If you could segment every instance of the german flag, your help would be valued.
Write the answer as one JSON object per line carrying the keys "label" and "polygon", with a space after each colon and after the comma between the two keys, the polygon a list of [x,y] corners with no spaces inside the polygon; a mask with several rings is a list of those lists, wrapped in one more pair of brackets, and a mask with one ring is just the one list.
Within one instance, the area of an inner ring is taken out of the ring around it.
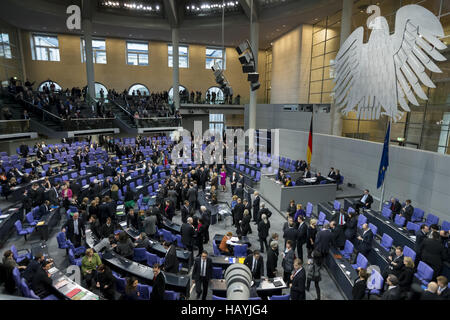
{"label": "german flag", "polygon": [[312,154],[313,148],[313,116],[311,116],[311,120],[310,127],[308,143],[307,152],[307,162],[308,166],[310,165],[311,161]]}

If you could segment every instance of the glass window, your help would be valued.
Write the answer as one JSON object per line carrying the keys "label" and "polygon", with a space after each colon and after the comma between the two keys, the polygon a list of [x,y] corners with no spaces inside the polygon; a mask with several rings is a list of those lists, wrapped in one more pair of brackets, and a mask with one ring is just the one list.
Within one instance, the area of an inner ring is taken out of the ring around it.
{"label": "glass window", "polygon": [[149,55],[148,47],[148,43],[140,42],[127,42],[127,64],[131,65],[148,66],[148,53]]}
{"label": "glass window", "polygon": [[139,95],[138,94],[137,92],[139,91],[141,95],[146,95],[148,96],[150,94],[148,89],[145,85],[139,84],[133,84],[128,90],[129,94],[132,95],[133,91],[135,91],[135,95]]}
{"label": "glass window", "polygon": [[224,129],[224,115],[222,114],[211,114],[209,115],[209,119],[210,125],[209,123],[209,128],[211,131],[215,131],[219,133],[222,133]]}
{"label": "glass window", "polygon": [[[215,86],[208,89],[205,96],[207,103],[215,104],[222,103],[224,99],[224,94],[223,90],[218,87],[215,87]],[[214,101],[213,100],[213,93],[215,94]],[[209,97],[208,95],[209,93]]]}
{"label": "glass window", "polygon": [[57,36],[43,35],[34,34],[32,37],[32,56],[33,60],[54,61],[60,61],[59,44]]}
{"label": "glass window", "polygon": [[1,33],[0,36],[0,57],[4,57],[5,58],[10,59],[12,58],[10,42],[9,38],[9,34],[5,33]]}
{"label": "glass window", "polygon": [[206,69],[211,69],[212,66],[217,62],[222,70],[225,70],[226,66],[225,54],[225,50],[224,50],[220,48],[215,48],[207,47],[206,50]]}
{"label": "glass window", "polygon": [[[189,55],[188,46],[179,46],[179,68],[188,68],[189,66]],[[168,65],[169,67],[173,67],[173,50],[172,45],[168,45]]]}
{"label": "glass window", "polygon": [[53,84],[55,91],[59,91],[62,90],[62,87],[58,84],[57,83],[50,80],[44,82],[39,85],[38,90],[39,91],[43,92],[44,91],[44,87],[47,86],[48,89],[51,90]]}
{"label": "glass window", "polygon": [[[93,59],[93,63],[101,64],[105,64],[107,63],[106,50],[106,44],[105,40],[99,39],[93,39],[92,41]],[[82,60],[83,64],[86,60],[85,41],[83,38],[81,41]]]}
{"label": "glass window", "polygon": [[[173,102],[173,87],[171,87],[168,93],[168,100],[169,104],[172,104]],[[179,91],[180,93],[185,90],[186,90],[186,87],[185,87],[181,85],[179,85]]]}

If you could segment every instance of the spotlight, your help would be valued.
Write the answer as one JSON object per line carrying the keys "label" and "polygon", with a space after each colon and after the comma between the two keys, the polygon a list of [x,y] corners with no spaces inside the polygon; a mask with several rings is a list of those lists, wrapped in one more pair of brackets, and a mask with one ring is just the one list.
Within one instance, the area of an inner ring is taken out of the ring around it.
{"label": "spotlight", "polygon": [[250,44],[248,40],[246,40],[237,47],[236,48],[237,53],[240,55],[246,51],[246,50],[250,49]]}

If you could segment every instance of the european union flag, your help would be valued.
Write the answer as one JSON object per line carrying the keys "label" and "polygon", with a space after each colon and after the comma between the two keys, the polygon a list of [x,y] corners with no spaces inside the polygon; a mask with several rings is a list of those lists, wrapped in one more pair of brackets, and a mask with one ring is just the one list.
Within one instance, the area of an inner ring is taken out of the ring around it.
{"label": "european union flag", "polygon": [[386,171],[389,164],[389,151],[390,131],[390,121],[388,127],[384,141],[382,157],[381,158],[378,176],[377,189],[381,187],[384,181]]}

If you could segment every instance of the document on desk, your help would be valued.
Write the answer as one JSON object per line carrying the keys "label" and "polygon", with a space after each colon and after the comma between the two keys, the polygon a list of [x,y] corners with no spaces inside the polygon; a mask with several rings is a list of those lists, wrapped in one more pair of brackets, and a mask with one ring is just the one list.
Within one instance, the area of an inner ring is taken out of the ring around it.
{"label": "document on desk", "polygon": [[344,264],[340,264],[341,267],[345,269],[346,268]]}
{"label": "document on desk", "polygon": [[231,239],[231,242],[238,242],[239,240],[239,238],[237,237],[231,237],[230,241]]}
{"label": "document on desk", "polygon": [[415,242],[416,240],[416,236],[412,235],[411,237],[410,235],[410,239],[414,240]]}
{"label": "document on desk", "polygon": [[[275,288],[275,285],[271,282],[267,280],[265,280],[261,282],[261,289],[271,289]],[[275,282],[275,279],[274,280]]]}
{"label": "document on desk", "polygon": [[49,269],[48,272],[48,273],[52,275],[53,274],[57,272],[59,270],[55,267],[53,267]]}
{"label": "document on desk", "polygon": [[8,214],[2,214],[4,215],[0,215],[0,219],[4,219],[8,217],[10,215]]}

